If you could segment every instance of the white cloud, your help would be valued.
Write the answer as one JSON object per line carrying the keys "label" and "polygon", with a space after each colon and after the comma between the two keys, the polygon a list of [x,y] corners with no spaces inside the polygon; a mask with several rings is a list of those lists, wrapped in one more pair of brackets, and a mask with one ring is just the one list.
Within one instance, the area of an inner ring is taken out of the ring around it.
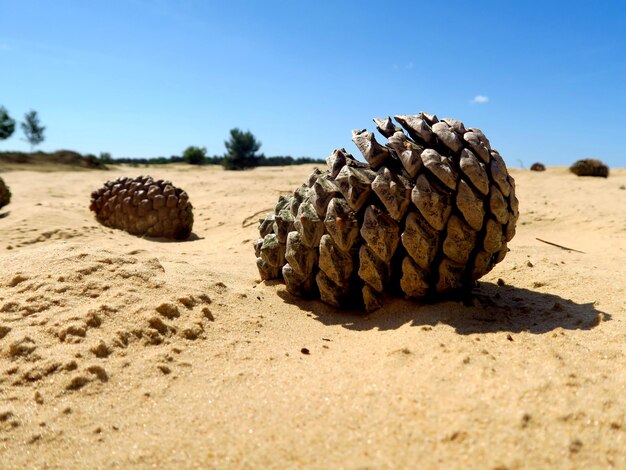
{"label": "white cloud", "polygon": [[472,104],[484,104],[488,102],[489,102],[489,97],[484,95],[477,95],[469,102]]}
{"label": "white cloud", "polygon": [[410,62],[405,63],[402,65],[398,65],[398,63],[396,63],[392,64],[393,71],[394,70],[398,70],[402,69],[406,70],[410,70],[414,68],[414,63],[410,61]]}

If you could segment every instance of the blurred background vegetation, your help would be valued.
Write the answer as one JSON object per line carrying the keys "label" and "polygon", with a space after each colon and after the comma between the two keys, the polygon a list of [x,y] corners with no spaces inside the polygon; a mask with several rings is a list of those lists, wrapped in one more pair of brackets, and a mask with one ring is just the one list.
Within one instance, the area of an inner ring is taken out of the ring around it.
{"label": "blurred background vegetation", "polygon": [[[0,151],[0,162],[6,163],[21,164],[34,162],[41,163],[47,163],[66,164],[88,168],[105,169],[107,165],[123,164],[140,165],[156,164],[187,163],[193,165],[221,165],[227,170],[243,170],[260,166],[278,166],[317,163],[323,164],[325,160],[307,157],[277,156],[266,157],[263,153],[258,153],[262,144],[250,131],[243,131],[237,128],[232,129],[228,138],[224,143],[226,151],[223,155],[208,155],[206,147],[190,146],[185,149],[181,156],[173,155],[168,157],[162,156],[147,158],[114,157],[108,152],[102,152],[97,156],[93,154],[82,154],[69,150],[60,150],[52,153],[40,152],[34,152],[34,147],[42,143],[45,139],[44,132],[46,127],[42,126],[37,111],[32,110],[25,114],[24,119],[20,124],[24,136],[23,140],[30,142],[32,152]],[[8,140],[14,133],[16,121],[12,118],[4,107],[0,105],[0,141]]]}

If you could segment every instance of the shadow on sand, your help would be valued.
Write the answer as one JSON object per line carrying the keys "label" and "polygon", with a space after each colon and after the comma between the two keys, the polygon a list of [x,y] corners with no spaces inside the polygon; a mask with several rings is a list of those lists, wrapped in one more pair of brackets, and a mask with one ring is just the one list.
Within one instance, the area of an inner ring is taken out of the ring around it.
{"label": "shadow on sand", "polygon": [[196,241],[204,239],[204,237],[199,237],[196,233],[192,232],[188,238],[181,240],[164,238],[160,237],[150,237],[146,236],[142,237],[143,239],[155,242],[166,243],[183,243]]}
{"label": "shadow on sand", "polygon": [[370,314],[338,310],[319,301],[303,300],[291,295],[284,289],[277,292],[285,302],[293,304],[310,313],[312,317],[327,325],[340,325],[350,330],[361,331],[376,329],[383,330],[396,329],[407,324],[413,326],[432,326],[442,323],[453,327],[457,333],[465,335],[470,334],[504,332],[529,332],[535,334],[543,334],[559,328],[571,330],[590,330],[603,321],[611,321],[611,315],[597,310],[592,303],[579,304],[553,294],[539,292],[511,286],[500,286],[490,283],[481,282],[464,301],[444,301],[433,303],[422,303],[400,299],[386,299],[382,308]]}
{"label": "shadow on sand", "polygon": [[2,219],[6,217],[10,214],[10,211],[5,211],[7,212],[0,213],[0,219]]}

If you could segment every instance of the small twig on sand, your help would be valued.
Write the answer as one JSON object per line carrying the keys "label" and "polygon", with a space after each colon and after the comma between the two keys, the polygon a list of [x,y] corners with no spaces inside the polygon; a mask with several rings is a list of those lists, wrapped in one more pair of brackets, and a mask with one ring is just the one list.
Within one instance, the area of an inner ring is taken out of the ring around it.
{"label": "small twig on sand", "polygon": [[536,240],[565,250],[570,251],[581,253],[585,254],[585,252],[578,250],[566,247],[558,244],[543,240],[539,238],[536,238]]}
{"label": "small twig on sand", "polygon": [[258,215],[271,213],[274,210],[271,208],[267,209],[265,209],[257,212],[245,218],[242,222],[242,227],[248,227],[258,222],[257,217],[258,219]]}

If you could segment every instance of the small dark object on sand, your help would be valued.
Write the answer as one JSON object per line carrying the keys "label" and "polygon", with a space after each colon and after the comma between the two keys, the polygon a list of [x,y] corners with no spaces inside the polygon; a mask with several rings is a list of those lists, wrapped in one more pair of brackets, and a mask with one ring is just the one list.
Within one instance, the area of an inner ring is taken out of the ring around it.
{"label": "small dark object on sand", "polygon": [[609,173],[609,167],[601,161],[596,159],[583,159],[577,161],[570,167],[570,171],[578,176],[585,176],[608,177]]}
{"label": "small dark object on sand", "polygon": [[9,204],[11,197],[11,193],[9,189],[6,185],[2,178],[0,178],[0,208],[1,208]]}
{"label": "small dark object on sand", "polygon": [[545,171],[546,169],[545,165],[539,162],[537,162],[533,164],[532,165],[530,168],[531,171],[537,171],[542,172],[540,171]]}
{"label": "small dark object on sand", "polygon": [[186,192],[179,188],[174,187],[170,181],[156,180],[148,176],[140,176],[135,178],[121,177],[115,180],[107,182],[104,186],[91,194],[90,210],[95,212],[97,220],[104,225],[113,228],[121,229],[138,236],[161,237],[182,240],[188,238],[191,233],[193,222],[192,206]]}

